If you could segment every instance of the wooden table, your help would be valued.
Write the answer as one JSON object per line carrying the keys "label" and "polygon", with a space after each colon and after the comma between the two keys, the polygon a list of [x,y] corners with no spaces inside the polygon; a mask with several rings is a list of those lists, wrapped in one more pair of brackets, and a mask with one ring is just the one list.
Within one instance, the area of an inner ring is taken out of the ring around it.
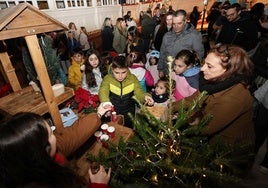
{"label": "wooden table", "polygon": [[[86,157],[88,153],[90,153],[94,155],[98,155],[99,151],[109,152],[108,151],[108,150],[101,145],[103,144],[95,141],[91,146],[82,156],[82,157],[77,160],[76,165],[78,169],[77,168],[77,172],[80,176],[85,177],[87,177],[89,166],[90,168],[90,163],[88,162]],[[119,141],[121,137],[122,137],[124,141],[126,141],[134,135],[134,134],[133,130],[127,127],[125,127],[114,122],[108,122],[110,123],[106,123],[110,126],[114,126],[115,128],[115,136],[114,138],[110,140],[113,144],[118,144]]]}

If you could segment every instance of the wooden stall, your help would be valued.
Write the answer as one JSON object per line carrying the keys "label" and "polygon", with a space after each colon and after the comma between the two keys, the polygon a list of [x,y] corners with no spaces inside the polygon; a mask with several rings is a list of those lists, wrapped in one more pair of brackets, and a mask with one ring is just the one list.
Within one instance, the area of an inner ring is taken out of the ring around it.
{"label": "wooden stall", "polygon": [[12,115],[16,114],[18,112],[34,112],[42,115],[50,112],[52,120],[58,131],[62,130],[63,126],[59,110],[58,105],[69,99],[74,95],[74,91],[70,88],[66,88],[64,93],[56,97],[54,95],[49,77],[42,52],[39,44],[37,35],[40,34],[54,31],[65,30],[69,29],[64,25],[31,5],[27,3],[21,3],[21,4],[1,10],[0,19],[0,40],[3,41],[9,39],[21,37],[25,39],[28,48],[40,83],[42,92],[37,92],[33,90],[31,86],[24,88],[21,87],[14,69],[7,53],[8,52],[0,52],[0,60],[5,77],[12,87],[13,91],[10,95],[0,98],[0,109]]}

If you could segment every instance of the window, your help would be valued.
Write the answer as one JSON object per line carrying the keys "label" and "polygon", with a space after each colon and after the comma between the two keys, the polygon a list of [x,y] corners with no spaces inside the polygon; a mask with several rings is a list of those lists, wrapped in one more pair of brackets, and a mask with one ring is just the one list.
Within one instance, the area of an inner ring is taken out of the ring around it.
{"label": "window", "polygon": [[39,9],[49,9],[48,4],[46,0],[38,0],[37,3]]}
{"label": "window", "polygon": [[[28,3],[32,5],[33,5],[32,1],[26,1]],[[25,1],[19,1],[19,3],[24,3]]]}
{"label": "window", "polygon": [[65,5],[63,0],[56,0],[56,5],[58,9],[66,8],[65,7]]}
{"label": "window", "polygon": [[[98,6],[105,5],[113,5],[113,0],[102,0],[102,5],[100,1],[101,0],[97,0],[97,4]],[[115,4],[117,4],[116,0],[114,0]]]}
{"label": "window", "polygon": [[87,0],[86,3],[87,1],[87,6],[90,7],[92,6],[92,0]]}
{"label": "window", "polygon": [[0,2],[0,9],[3,9],[8,8],[7,3],[5,2]]}
{"label": "window", "polygon": [[8,1],[9,8],[10,7],[15,6],[15,4],[16,6],[15,1]]}

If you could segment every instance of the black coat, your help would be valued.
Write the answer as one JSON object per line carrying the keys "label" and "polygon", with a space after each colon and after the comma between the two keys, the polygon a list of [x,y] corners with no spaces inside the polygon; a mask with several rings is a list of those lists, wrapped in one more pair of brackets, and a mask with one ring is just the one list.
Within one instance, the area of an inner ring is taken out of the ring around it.
{"label": "black coat", "polygon": [[112,49],[113,47],[113,39],[114,37],[113,32],[113,28],[109,27],[110,26],[106,26],[102,29],[101,33],[102,41],[102,51],[108,51]]}
{"label": "black coat", "polygon": [[243,48],[244,50],[249,51],[255,47],[257,45],[258,41],[258,37],[257,28],[255,24],[249,19],[243,18],[241,17],[240,19],[234,22],[227,22],[223,25],[220,33],[217,39],[216,43],[233,44],[237,45]]}

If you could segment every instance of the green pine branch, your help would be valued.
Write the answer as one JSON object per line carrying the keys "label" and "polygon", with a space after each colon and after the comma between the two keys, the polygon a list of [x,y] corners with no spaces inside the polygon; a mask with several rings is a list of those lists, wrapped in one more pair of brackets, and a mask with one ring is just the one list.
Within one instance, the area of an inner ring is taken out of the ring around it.
{"label": "green pine branch", "polygon": [[201,133],[206,127],[212,116],[206,116],[199,122],[198,126],[191,126],[187,123],[192,114],[200,109],[200,102],[205,95],[203,92],[187,109],[184,102],[181,103],[181,107],[177,119],[173,120],[173,124],[170,128],[169,122],[162,122],[149,113],[146,107],[141,104],[141,112],[137,114],[135,118],[131,116],[135,129],[135,135],[125,143],[121,137],[117,146],[109,142],[109,151],[106,155],[101,151],[98,156],[88,155],[89,161],[98,161],[99,163],[112,168],[112,174],[110,187],[167,187],[215,187],[224,186],[230,184],[235,185],[240,182],[240,173],[241,165],[248,161],[249,156],[246,152],[247,144],[239,145],[235,147],[231,147],[222,143],[219,139],[209,144],[209,138]]}

